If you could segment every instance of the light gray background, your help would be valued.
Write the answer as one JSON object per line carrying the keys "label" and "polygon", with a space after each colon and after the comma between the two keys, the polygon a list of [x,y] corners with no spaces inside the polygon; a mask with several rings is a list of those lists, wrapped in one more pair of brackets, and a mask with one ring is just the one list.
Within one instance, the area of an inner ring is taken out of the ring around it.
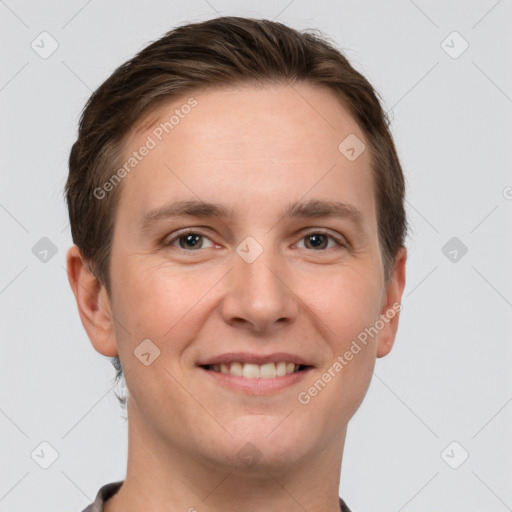
{"label": "light gray background", "polygon": [[[132,2],[89,0],[38,2],[0,0],[1,67],[0,71],[1,149],[0,217],[2,240],[0,275],[1,337],[0,400],[0,510],[79,511],[91,502],[100,486],[125,477],[127,430],[112,389],[114,370],[108,360],[94,351],[81,325],[65,271],[65,252],[71,243],[67,212],[62,196],[70,147],[75,139],[78,116],[87,98],[118,66],[151,41],[181,23],[223,15],[275,18],[296,28],[318,28],[338,42],[354,65],[376,86],[391,113],[393,131],[408,182],[407,208],[413,233],[408,240],[409,258],[399,333],[392,354],[378,361],[368,396],[350,424],[343,463],[340,492],[354,512],[512,511],[512,349],[510,344],[512,309],[512,176],[511,170],[512,82],[512,0],[435,1],[249,1],[207,0]],[[51,444],[60,457],[44,471],[30,456],[43,440]],[[49,32],[60,47],[44,60],[30,46],[43,30]],[[453,263],[441,250],[454,235],[469,248],[466,254]],[[43,236],[56,245],[57,253],[43,263],[31,250]],[[462,49],[463,41],[454,36],[441,43],[456,30],[470,45],[457,59],[450,56]],[[457,470],[452,467],[464,451],[470,456]],[[440,454],[453,440],[460,443],[443,458]]]}

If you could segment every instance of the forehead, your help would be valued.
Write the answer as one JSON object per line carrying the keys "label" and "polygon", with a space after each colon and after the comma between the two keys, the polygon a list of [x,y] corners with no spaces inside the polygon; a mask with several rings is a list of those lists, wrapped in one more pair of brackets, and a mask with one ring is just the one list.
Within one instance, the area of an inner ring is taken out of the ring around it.
{"label": "forehead", "polygon": [[[269,159],[273,155],[282,156],[286,145],[290,152],[297,152],[297,142],[304,149],[311,148],[328,150],[331,155],[338,156],[338,139],[344,135],[355,134],[363,141],[365,136],[348,110],[332,91],[313,85],[300,82],[293,84],[242,84],[226,86],[217,86],[194,90],[169,101],[162,100],[134,126],[126,140],[126,147],[136,146],[149,135],[160,145],[168,144],[167,150],[172,151],[170,144],[172,138],[177,142],[190,142],[203,151],[215,146],[215,154],[220,160],[228,153],[232,159],[236,154]],[[174,146],[176,156],[183,151],[183,147]],[[299,157],[303,158],[305,151],[300,151]],[[265,151],[260,153],[263,143]],[[252,148],[253,155],[248,154]]]}
{"label": "forehead", "polygon": [[318,198],[341,200],[348,194],[359,209],[363,209],[371,222],[374,216],[373,185],[369,151],[364,151],[355,159],[350,159],[342,152],[344,140],[359,141],[358,151],[367,144],[363,133],[344,105],[332,92],[304,83],[290,85],[244,85],[196,90],[161,105],[135,127],[126,139],[124,151],[125,161],[136,151],[146,146],[151,147],[123,183],[121,204],[130,205],[131,215],[143,216],[148,210],[173,200],[199,199],[211,202],[226,202],[231,209],[247,212],[250,206],[258,208],[260,214],[268,213],[272,203]]}

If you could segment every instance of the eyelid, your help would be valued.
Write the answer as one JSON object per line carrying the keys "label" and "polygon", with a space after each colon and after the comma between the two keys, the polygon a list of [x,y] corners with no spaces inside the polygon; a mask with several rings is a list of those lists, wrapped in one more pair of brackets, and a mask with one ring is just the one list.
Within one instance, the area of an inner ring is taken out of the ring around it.
{"label": "eyelid", "polygon": [[[164,237],[160,244],[164,247],[169,247],[181,237],[191,233],[199,235],[210,240],[212,244],[217,245],[209,236],[202,231],[203,228],[187,227],[174,232]],[[189,251],[180,247],[175,247],[176,249],[180,249],[186,252],[194,252],[198,251],[198,249]]]}
{"label": "eyelid", "polygon": [[[349,244],[346,238],[340,234],[334,233],[330,230],[325,228],[307,228],[303,231],[300,231],[297,236],[301,235],[300,236],[300,241],[305,237],[309,235],[317,234],[321,234],[326,236],[332,239],[337,243],[339,247],[348,248]],[[307,249],[315,252],[326,252],[326,250],[320,251],[315,251],[312,249]]]}
{"label": "eyelid", "polygon": [[[211,239],[209,235],[205,233],[206,228],[200,227],[187,227],[174,232],[164,238],[160,244],[164,247],[175,247],[175,248],[185,252],[197,252],[201,249],[193,249],[189,250],[171,245],[181,237],[191,233],[199,235],[211,241],[213,245],[219,245]],[[321,234],[335,241],[339,248],[349,248],[349,243],[344,236],[333,232],[326,228],[316,228],[305,228],[296,233],[293,237],[299,237],[299,239],[296,243],[300,242],[305,236],[316,234]],[[313,249],[306,249],[306,250],[314,252],[327,252],[326,249],[316,251]]]}

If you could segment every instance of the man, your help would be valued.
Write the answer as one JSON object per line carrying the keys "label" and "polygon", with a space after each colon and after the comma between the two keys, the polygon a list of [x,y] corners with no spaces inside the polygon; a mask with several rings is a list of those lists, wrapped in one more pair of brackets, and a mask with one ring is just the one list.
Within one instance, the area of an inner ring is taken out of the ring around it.
{"label": "man", "polygon": [[386,120],[373,88],[334,47],[316,35],[299,32],[273,21],[223,17],[174,29],[123,65],[91,96],[81,118],[78,138],[71,151],[67,195],[74,243],[67,256],[69,278],[83,324],[96,351],[115,360],[126,380],[129,446],[126,480],[104,486],[86,512],[187,511],[349,511],[338,493],[347,423],[360,405],[369,386],[375,361],[391,350],[397,330],[401,298],[405,283],[405,246],[404,178]]}

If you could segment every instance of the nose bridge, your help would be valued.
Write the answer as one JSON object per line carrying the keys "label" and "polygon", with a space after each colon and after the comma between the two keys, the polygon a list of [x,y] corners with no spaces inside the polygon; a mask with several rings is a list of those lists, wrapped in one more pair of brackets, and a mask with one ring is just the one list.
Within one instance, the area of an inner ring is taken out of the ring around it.
{"label": "nose bridge", "polygon": [[282,283],[278,278],[280,271],[280,265],[273,250],[267,247],[253,262],[247,262],[241,258],[242,261],[237,262],[236,271],[239,275],[246,296],[256,298],[265,296],[269,300],[274,300],[281,292]]}
{"label": "nose bridge", "polygon": [[256,245],[254,240],[247,240],[239,245],[235,257],[233,270],[230,274],[230,287],[224,302],[223,313],[226,321],[251,324],[254,329],[260,331],[270,327],[277,322],[281,323],[285,320],[289,323],[294,319],[297,313],[296,297],[286,284],[286,265],[276,250],[269,244],[264,247]]}

